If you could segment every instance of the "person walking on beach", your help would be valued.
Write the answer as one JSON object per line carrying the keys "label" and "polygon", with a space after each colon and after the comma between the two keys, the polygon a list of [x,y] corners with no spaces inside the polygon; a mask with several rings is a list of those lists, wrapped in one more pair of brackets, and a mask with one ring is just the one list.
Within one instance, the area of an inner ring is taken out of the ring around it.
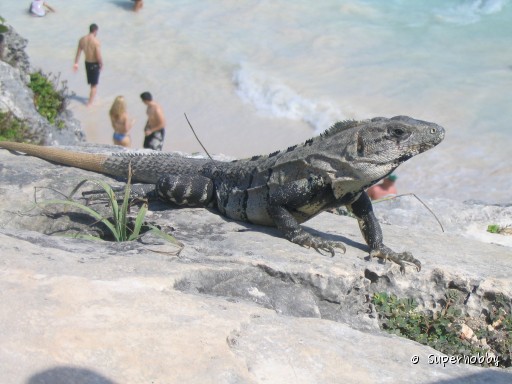
{"label": "person walking on beach", "polygon": [[380,183],[368,188],[367,193],[371,200],[376,200],[385,198],[395,196],[397,195],[397,191],[395,183],[397,176],[393,174],[390,174]]}
{"label": "person walking on beach", "polygon": [[110,117],[113,129],[114,129],[113,140],[115,145],[118,145],[126,147],[130,147],[131,143],[131,139],[129,133],[132,127],[133,123],[133,119],[129,119],[128,115],[126,111],[126,104],[124,96],[117,96],[114,101],[109,112]]}
{"label": "person walking on beach", "polygon": [[74,68],[75,73],[78,69],[78,63],[82,51],[84,51],[85,59],[85,65],[88,84],[90,84],[90,93],[87,105],[91,105],[96,94],[100,72],[103,66],[102,58],[99,41],[96,36],[99,28],[96,24],[91,24],[89,28],[89,34],[80,38],[75,59]]}
{"label": "person walking on beach", "polygon": [[154,101],[152,95],[148,92],[143,92],[140,96],[142,101],[147,107],[147,111],[146,111],[148,118],[146,125],[144,129],[145,137],[143,147],[160,151],[162,150],[165,133],[165,118],[162,109],[159,104]]}

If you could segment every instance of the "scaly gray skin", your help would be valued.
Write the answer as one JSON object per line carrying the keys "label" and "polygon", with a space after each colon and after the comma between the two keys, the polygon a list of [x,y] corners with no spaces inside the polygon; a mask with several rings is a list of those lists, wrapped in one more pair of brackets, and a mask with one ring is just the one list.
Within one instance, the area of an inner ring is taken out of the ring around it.
{"label": "scaly gray skin", "polygon": [[396,253],[383,244],[382,233],[365,190],[392,172],[404,161],[439,144],[444,139],[444,129],[433,123],[417,120],[404,116],[389,118],[376,118],[361,122],[351,121],[339,122],[322,134],[301,144],[268,155],[230,162],[188,158],[173,154],[158,153],[152,154],[125,153],[108,155],[78,153],[55,148],[4,142],[0,142],[0,147],[25,153],[59,163],[116,176],[127,176],[129,163],[133,171],[132,181],[146,183],[137,189],[146,196],[157,195],[162,199],[180,205],[214,207],[222,214],[233,219],[261,225],[276,226],[288,240],[300,245],[330,252],[333,256],[335,247],[346,250],[342,243],[323,240],[304,231],[299,224],[326,210],[344,205],[357,217],[362,234],[370,249],[370,256],[391,260],[400,265],[401,273],[405,272],[405,262],[414,264],[420,270],[422,264],[408,252]]}

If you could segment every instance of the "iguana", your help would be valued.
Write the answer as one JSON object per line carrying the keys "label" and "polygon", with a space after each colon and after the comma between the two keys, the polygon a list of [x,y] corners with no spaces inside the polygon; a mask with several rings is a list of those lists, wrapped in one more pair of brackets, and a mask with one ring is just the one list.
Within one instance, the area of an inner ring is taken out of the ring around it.
{"label": "iguana", "polygon": [[336,123],[322,134],[303,143],[268,155],[227,162],[204,159],[195,159],[168,153],[147,153],[127,152],[108,155],[76,152],[57,148],[9,142],[0,142],[0,148],[18,151],[57,163],[119,177],[126,177],[131,163],[133,181],[143,183],[138,190],[148,196],[157,195],[160,199],[180,205],[207,207],[214,207],[223,215],[233,219],[261,225],[276,226],[288,240],[299,245],[330,252],[333,256],[335,247],[341,248],[345,253],[345,248],[341,242],[326,241],[303,230],[299,224],[326,210],[345,205],[357,218],[363,236],[370,249],[370,256],[391,260],[400,265],[401,273],[405,272],[405,262],[412,263],[420,270],[422,264],[408,252],[396,253],[383,244],[382,232],[365,189],[387,176],[406,160],[439,144],[444,139],[444,129],[436,124],[418,120],[405,116],[397,116],[389,119],[380,117],[362,121],[345,121]]}

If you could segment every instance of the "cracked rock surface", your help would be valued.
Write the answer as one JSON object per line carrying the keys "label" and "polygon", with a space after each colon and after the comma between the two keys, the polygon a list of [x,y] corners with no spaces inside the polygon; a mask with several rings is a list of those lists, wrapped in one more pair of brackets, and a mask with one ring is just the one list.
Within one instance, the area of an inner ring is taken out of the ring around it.
{"label": "cracked rock surface", "polygon": [[[204,208],[171,208],[159,203],[151,205],[147,220],[169,229],[186,246],[177,257],[167,243],[153,239],[141,242],[119,243],[79,240],[56,236],[71,228],[87,231],[91,222],[72,212],[59,214],[32,209],[35,187],[49,187],[68,193],[82,178],[100,178],[118,186],[119,182],[103,176],[0,150],[0,326],[0,372],[5,383],[274,383],[403,383],[512,383],[512,371],[455,364],[429,364],[429,356],[442,356],[431,348],[380,331],[368,300],[374,292],[386,291],[402,297],[414,297],[424,309],[437,309],[448,287],[463,292],[469,314],[478,314],[497,293],[512,298],[512,249],[428,229],[383,225],[385,244],[398,251],[410,250],[424,265],[419,273],[411,266],[403,277],[396,265],[368,259],[368,252],[354,219],[325,213],[304,224],[306,230],[346,244],[348,252],[332,257],[289,243],[274,229],[230,221]],[[109,151],[113,148],[86,146],[85,151]],[[52,192],[44,189],[38,198],[49,198]],[[411,362],[413,355],[420,358],[416,365]]]}

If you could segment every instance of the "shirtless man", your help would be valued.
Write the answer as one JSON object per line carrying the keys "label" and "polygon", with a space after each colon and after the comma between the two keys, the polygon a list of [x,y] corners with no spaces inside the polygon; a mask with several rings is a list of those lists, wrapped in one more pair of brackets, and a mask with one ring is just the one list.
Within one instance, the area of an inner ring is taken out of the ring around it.
{"label": "shirtless man", "polygon": [[88,35],[84,36],[79,40],[74,66],[74,71],[78,71],[78,63],[82,51],[84,51],[85,59],[85,65],[87,76],[87,80],[90,85],[90,94],[87,106],[91,105],[96,94],[97,86],[99,79],[100,70],[102,69],[103,65],[99,41],[96,37],[98,29],[97,24],[91,24],[89,28],[90,32]]}
{"label": "shirtless man", "polygon": [[152,96],[149,92],[145,92],[140,95],[143,103],[147,106],[147,111],[146,111],[148,118],[145,128],[144,127],[145,138],[143,147],[161,151],[163,146],[163,142],[165,135],[165,118],[161,107],[153,100]]}

